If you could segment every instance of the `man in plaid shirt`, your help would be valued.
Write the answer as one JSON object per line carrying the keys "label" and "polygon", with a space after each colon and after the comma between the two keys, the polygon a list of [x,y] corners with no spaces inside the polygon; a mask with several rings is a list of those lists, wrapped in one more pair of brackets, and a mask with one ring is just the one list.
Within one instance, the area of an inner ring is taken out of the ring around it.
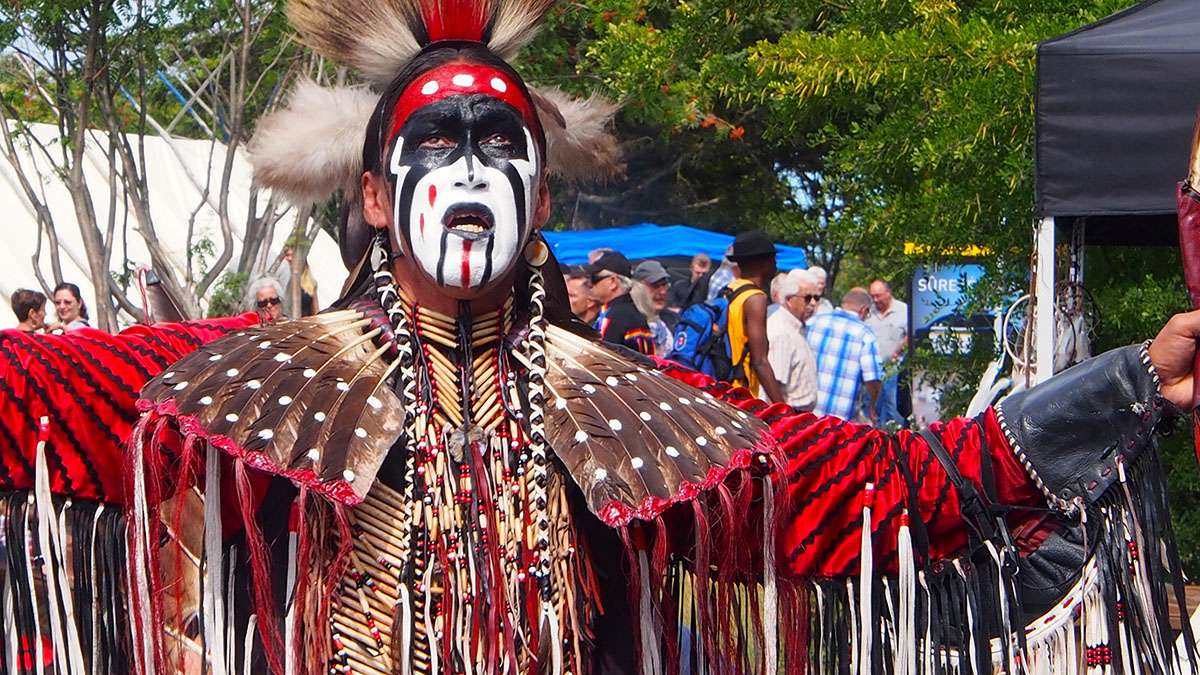
{"label": "man in plaid shirt", "polygon": [[858,408],[860,386],[865,383],[869,398],[868,413],[874,425],[875,407],[881,388],[882,370],[880,366],[875,336],[864,321],[871,303],[869,294],[862,288],[853,288],[844,295],[841,306],[832,311],[813,316],[808,322],[807,337],[816,359],[818,391],[814,413],[818,415],[830,415],[849,420]]}

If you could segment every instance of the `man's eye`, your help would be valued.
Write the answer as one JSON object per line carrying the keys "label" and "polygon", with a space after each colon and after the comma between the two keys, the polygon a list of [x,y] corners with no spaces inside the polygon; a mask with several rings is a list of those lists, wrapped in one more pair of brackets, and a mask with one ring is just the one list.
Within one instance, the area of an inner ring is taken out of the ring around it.
{"label": "man's eye", "polygon": [[489,146],[504,147],[509,146],[512,144],[508,135],[501,133],[495,133],[483,139],[480,145]]}
{"label": "man's eye", "polygon": [[455,147],[456,143],[450,138],[443,136],[431,136],[424,139],[418,144],[421,149],[435,150],[448,149]]}

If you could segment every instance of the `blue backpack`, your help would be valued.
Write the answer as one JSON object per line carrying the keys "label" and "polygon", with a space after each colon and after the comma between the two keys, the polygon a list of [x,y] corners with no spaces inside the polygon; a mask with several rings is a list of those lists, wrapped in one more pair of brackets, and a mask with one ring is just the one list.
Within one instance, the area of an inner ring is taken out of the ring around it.
{"label": "blue backpack", "polygon": [[687,307],[681,314],[673,334],[675,346],[669,357],[684,366],[723,381],[729,381],[733,374],[732,351],[727,335],[729,306],[735,298],[758,288],[752,284],[746,284],[733,291],[726,287],[713,299]]}

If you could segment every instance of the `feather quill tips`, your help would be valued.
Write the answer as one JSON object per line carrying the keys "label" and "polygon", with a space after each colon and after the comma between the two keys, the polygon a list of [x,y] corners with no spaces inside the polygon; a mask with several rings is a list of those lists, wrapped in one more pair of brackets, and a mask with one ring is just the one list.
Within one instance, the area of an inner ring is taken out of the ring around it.
{"label": "feather quill tips", "polygon": [[138,411],[152,421],[165,418],[174,420],[178,424],[179,433],[186,438],[202,439],[234,459],[240,459],[249,467],[268,475],[280,476],[288,479],[298,486],[306,487],[333,502],[353,506],[361,503],[374,480],[374,473],[357,476],[351,481],[343,479],[322,480],[313,469],[286,470],[280,467],[263,453],[247,449],[236,441],[225,435],[209,433],[194,416],[180,414],[173,400],[156,402],[140,398],[136,405]]}
{"label": "feather quill tips", "polygon": [[603,506],[595,513],[607,525],[614,528],[626,527],[635,520],[652,521],[659,517],[671,507],[681,503],[691,502],[725,482],[734,472],[750,470],[754,459],[758,457],[766,458],[773,467],[776,463],[775,455],[780,448],[769,431],[764,431],[758,445],[752,448],[740,450],[730,456],[727,465],[710,467],[707,474],[702,481],[694,482],[684,481],[670,498],[663,498],[650,495],[633,505],[614,499]]}

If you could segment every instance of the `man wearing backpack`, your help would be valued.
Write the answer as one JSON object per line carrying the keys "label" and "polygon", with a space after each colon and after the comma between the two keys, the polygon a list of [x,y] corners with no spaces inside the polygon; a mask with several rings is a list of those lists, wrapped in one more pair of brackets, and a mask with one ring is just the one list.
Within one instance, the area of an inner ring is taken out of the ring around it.
{"label": "man wearing backpack", "polygon": [[733,369],[731,382],[736,385],[746,386],[751,392],[756,392],[774,402],[786,402],[786,397],[782,387],[776,378],[768,357],[767,314],[769,299],[764,289],[776,273],[776,250],[774,244],[763,232],[755,230],[738,234],[727,258],[736,264],[735,279],[728,285],[729,303],[727,321],[727,335]]}
{"label": "man wearing backpack", "polygon": [[601,305],[594,326],[605,342],[626,347],[647,355],[654,355],[654,340],[646,320],[638,310],[629,294],[632,284],[632,266],[626,257],[619,252],[609,251],[584,268],[590,276],[592,298]]}

